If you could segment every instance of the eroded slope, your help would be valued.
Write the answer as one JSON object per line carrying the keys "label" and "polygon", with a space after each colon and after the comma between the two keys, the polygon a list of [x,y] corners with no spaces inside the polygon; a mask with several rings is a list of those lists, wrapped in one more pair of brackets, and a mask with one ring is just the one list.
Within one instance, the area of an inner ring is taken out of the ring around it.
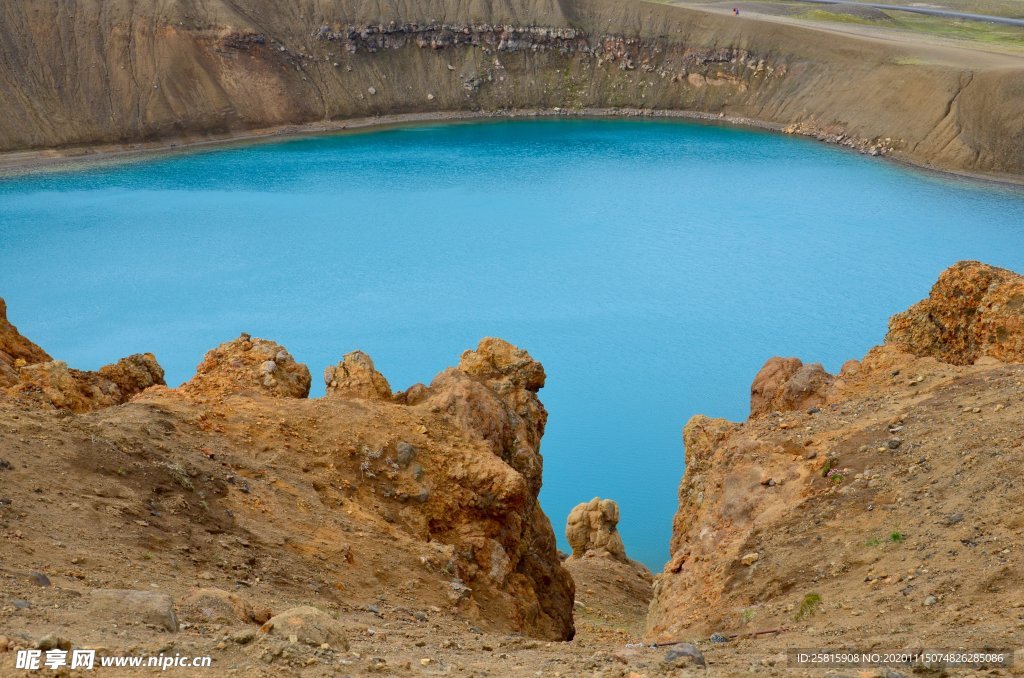
{"label": "eroded slope", "polygon": [[619,3],[608,0],[536,1],[525,0],[400,2],[207,0],[168,4],[151,1],[68,4],[6,3],[0,10],[0,85],[5,93],[0,99],[0,151],[189,138],[285,125],[390,114],[523,109],[600,109],[622,107],[700,112],[760,120],[863,150],[954,170],[1012,175],[1024,175],[1023,64],[1018,57],[898,44],[639,2]]}

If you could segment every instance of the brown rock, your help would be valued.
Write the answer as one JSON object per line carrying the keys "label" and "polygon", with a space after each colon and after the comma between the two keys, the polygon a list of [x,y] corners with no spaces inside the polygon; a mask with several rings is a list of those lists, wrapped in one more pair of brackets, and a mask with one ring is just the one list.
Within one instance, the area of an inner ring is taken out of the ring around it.
{"label": "brown rock", "polygon": [[254,621],[253,611],[249,604],[240,595],[213,588],[199,588],[191,591],[180,600],[178,606],[180,617],[189,622],[198,622],[228,624]]}
{"label": "brown rock", "polygon": [[476,350],[464,352],[457,367],[444,371],[435,378],[430,387],[430,395],[426,403],[432,410],[447,412],[459,427],[479,437],[500,457],[528,481],[532,494],[539,493],[542,465],[539,449],[548,414],[535,393],[544,385],[544,368],[526,352],[500,339],[484,338]]}
{"label": "brown rock", "polygon": [[797,358],[773,357],[767,361],[755,377],[751,387],[751,417],[774,411],[788,411],[805,409],[823,404],[826,399],[826,393],[836,378],[824,370],[820,364],[804,364]]}
{"label": "brown rock", "polygon": [[1008,363],[1024,363],[1024,277],[1008,270],[990,266],[974,261],[962,261],[945,270],[932,288],[929,297],[890,319],[886,343],[919,357],[931,356],[948,363],[959,365],[970,365],[983,356],[989,356]]}
{"label": "brown rock", "polygon": [[0,297],[0,389],[15,385],[18,381],[18,369],[25,365],[30,365],[51,360],[50,356],[38,346],[21,335],[15,326],[8,321],[6,302]]}
{"label": "brown rock", "polygon": [[[859,361],[847,361],[837,379],[792,359],[772,358],[760,372],[752,385],[752,417],[742,424],[696,416],[685,426],[686,469],[680,485],[670,547],[671,557],[655,585],[645,633],[649,640],[674,640],[688,633],[708,633],[746,622],[735,611],[748,609],[757,614],[775,609],[774,624],[805,623],[818,601],[842,597],[855,616],[877,613],[877,606],[845,593],[860,584],[891,585],[905,596],[918,585],[915,573],[902,580],[903,557],[894,553],[885,567],[855,548],[838,557],[837,544],[873,544],[895,524],[915,524],[923,531],[936,520],[929,510],[903,496],[956,496],[955,480],[928,475],[927,468],[958,468],[963,462],[966,431],[982,431],[1006,441],[1019,439],[1019,419],[999,419],[994,391],[1018,386],[1020,367],[1008,363],[1022,360],[1024,280],[1010,272],[967,261],[943,273],[928,299],[892,319],[886,344],[872,349]],[[990,590],[980,571],[963,567],[962,535],[950,532],[936,551],[961,556],[948,564],[960,590]],[[983,503],[1003,504],[987,513],[998,523],[1016,496],[996,491],[972,499],[975,510]],[[826,397],[833,407],[814,414],[791,414],[782,422],[758,415],[773,410],[802,409]],[[928,450],[908,465],[908,443]],[[917,621],[908,613],[899,623],[912,624]],[[962,506],[949,503],[948,514]]]}
{"label": "brown rock", "polygon": [[[500,605],[527,633],[553,639],[571,639],[575,632],[572,619],[574,588],[570,575],[559,562],[552,526],[536,500],[541,486],[542,461],[539,449],[548,414],[535,393],[544,384],[544,370],[527,352],[499,339],[483,339],[476,350],[464,352],[458,367],[445,370],[434,379],[418,407],[440,415],[488,457],[480,457],[476,452],[453,459],[452,472],[461,478],[453,481],[473,493],[430,523],[436,526],[435,539],[455,545],[458,552],[470,555],[465,578],[473,596],[500,601]],[[446,505],[447,497],[430,506],[431,511]]]}
{"label": "brown rock", "polygon": [[281,346],[274,342],[242,334],[239,338],[221,345],[207,353],[193,378],[181,387],[180,392],[193,397],[212,397],[230,395],[265,395],[288,398],[304,398],[308,396],[311,384],[310,373],[306,365],[299,363]]}
{"label": "brown rock", "polygon": [[68,368],[64,361],[51,361],[32,364],[21,368],[18,375],[18,383],[7,391],[11,396],[79,413],[126,403],[151,385],[164,385],[164,372],[153,355],[148,353],[133,355],[122,359],[115,364],[105,366],[95,373]]}
{"label": "brown rock", "polygon": [[377,371],[371,358],[362,351],[353,351],[345,356],[337,365],[326,368],[324,375],[327,397],[360,398],[374,400],[387,400],[393,396],[389,383],[383,375]]}
{"label": "brown rock", "polygon": [[284,640],[318,647],[326,643],[333,649],[348,650],[349,646],[345,634],[343,625],[325,612],[311,606],[299,606],[285,611],[273,617],[261,627],[261,631],[270,635]]}
{"label": "brown rock", "polygon": [[624,562],[628,561],[620,534],[617,530],[617,524],[619,520],[619,508],[613,500],[596,498],[578,505],[569,513],[566,529],[566,536],[573,550],[572,558],[580,558],[590,551],[605,553],[613,558]]}

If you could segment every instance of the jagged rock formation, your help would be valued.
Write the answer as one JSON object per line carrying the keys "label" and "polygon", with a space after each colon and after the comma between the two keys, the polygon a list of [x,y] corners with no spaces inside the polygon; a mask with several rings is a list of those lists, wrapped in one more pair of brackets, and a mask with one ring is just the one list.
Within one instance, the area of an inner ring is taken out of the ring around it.
{"label": "jagged rock formation", "polygon": [[[36,435],[15,437],[18,426],[35,432],[51,428],[54,407],[81,415],[65,419],[55,438],[59,450],[82,457],[76,482],[124,499],[124,511],[139,518],[120,528],[119,544],[129,549],[140,538],[162,555],[175,558],[166,543],[190,552],[208,548],[195,532],[225,534],[247,554],[234,569],[277,581],[274,590],[288,596],[286,583],[300,573],[300,591],[319,590],[318,604],[372,604],[413,587],[421,604],[447,609],[482,628],[518,632],[555,641],[573,637],[573,581],[559,561],[553,531],[537,500],[543,468],[539,450],[547,415],[536,393],[544,384],[544,369],[526,352],[498,339],[485,339],[431,383],[394,396],[369,357],[357,350],[327,371],[328,397],[309,400],[310,372],[279,344],[245,334],[208,352],[191,380],[176,390],[164,387],[162,371],[152,355],[133,356],[93,373],[74,370],[48,356],[4,324],[5,355],[44,361],[18,367],[18,384],[0,392],[0,414],[19,413],[0,434],[4,457],[0,470],[58,463],[58,456],[38,455]],[[182,581],[167,582],[186,618],[199,625],[270,618],[240,597],[217,590],[216,577],[203,572],[201,588],[181,590]],[[101,554],[107,527],[49,518],[46,534],[73,533],[76,549]],[[219,564],[233,558],[231,546],[222,539],[210,557]],[[241,575],[229,571],[223,575],[232,583]],[[164,570],[154,561],[153,577]],[[267,544],[289,545],[283,552]]]}
{"label": "jagged rock formation", "polygon": [[973,261],[959,262],[945,271],[932,288],[928,298],[890,319],[886,343],[918,356],[931,356],[943,361],[959,365],[971,364],[985,356],[1005,362],[1024,363],[1024,277],[1013,272]]}
{"label": "jagged rock formation", "polygon": [[93,372],[71,369],[62,361],[55,361],[42,349],[20,334],[15,326],[8,321],[6,303],[0,297],[0,394],[23,401],[67,411],[79,413],[125,403],[149,387],[164,384],[164,372],[152,354],[138,354],[127,357]]}
{"label": "jagged rock formation", "polygon": [[16,384],[18,380],[18,369],[24,366],[51,360],[50,356],[39,347],[21,335],[15,326],[8,321],[7,314],[7,307],[5,301],[0,297],[0,389]]}
{"label": "jagged rock formation", "polygon": [[311,384],[310,372],[306,366],[296,362],[284,347],[271,341],[255,338],[243,333],[240,337],[207,353],[193,378],[181,387],[182,392],[199,397],[221,397],[229,395],[251,395],[262,394],[279,397],[304,398],[308,396]]}
{"label": "jagged rock formation", "polygon": [[[1021,545],[1014,508],[1020,499],[1008,478],[1017,464],[1024,434],[1019,397],[1024,368],[992,358],[1019,361],[1023,327],[1014,300],[1022,288],[1020,275],[972,262],[961,262],[943,273],[928,299],[892,319],[887,344],[873,349],[861,361],[849,361],[835,378],[816,372],[814,389],[797,389],[796,398],[781,396],[801,367],[790,359],[775,359],[757,376],[750,420],[742,424],[695,415],[683,430],[686,460],[670,547],[671,558],[655,584],[646,633],[649,639],[674,640],[715,632],[738,634],[785,627],[785,647],[824,645],[833,636],[855,645],[944,642],[954,636],[965,642],[1016,642],[1012,625],[996,623],[993,614],[964,615],[964,609],[990,609],[993,591],[1016,606],[1024,600],[1024,591],[1011,555]],[[812,393],[818,405],[807,409],[806,393]]]}
{"label": "jagged rock formation", "polygon": [[874,154],[885,154],[955,170],[1024,175],[1024,128],[1018,114],[1024,105],[1018,82],[1023,68],[1019,58],[950,47],[936,59],[935,48],[871,40],[808,28],[725,17],[677,7],[598,0],[507,0],[461,3],[444,0],[387,3],[326,0],[298,7],[266,0],[201,0],[183,5],[117,1],[95,8],[56,3],[46,7],[9,2],[0,7],[0,27],[8,58],[0,64],[0,77],[12,94],[0,101],[0,151],[183,139],[304,123],[323,123],[395,113],[498,112],[516,109],[609,109],[680,110],[758,120]]}
{"label": "jagged rock formation", "polygon": [[83,371],[69,368],[63,361],[52,361],[33,364],[20,368],[18,383],[8,389],[8,394],[12,397],[44,403],[58,409],[79,413],[125,403],[151,386],[164,385],[164,372],[151,353],[128,356],[111,365],[107,365],[94,372]]}
{"label": "jagged rock formation", "polygon": [[389,383],[383,375],[377,371],[371,358],[360,350],[348,354],[335,366],[329,366],[324,373],[327,396],[350,397],[383,400],[388,400],[393,396]]}
{"label": "jagged rock formation", "polygon": [[755,377],[751,387],[751,417],[774,411],[788,411],[798,409],[805,409],[823,404],[828,390],[835,378],[826,372],[820,364],[804,364],[797,358],[774,357],[769,359]]}
{"label": "jagged rock formation", "polygon": [[566,535],[573,552],[572,557],[581,558],[589,551],[602,552],[615,559],[626,562],[627,560],[623,543],[617,528],[619,517],[618,505],[614,501],[595,497],[591,501],[577,505],[570,513],[567,520]]}
{"label": "jagged rock formation", "polygon": [[644,565],[628,558],[618,529],[619,507],[613,500],[596,498],[580,504],[571,511],[566,523],[566,535],[573,550],[572,555],[563,563],[575,581],[577,593],[577,616],[583,624],[616,628],[625,633],[625,642],[632,642],[641,631],[652,592],[653,575]]}

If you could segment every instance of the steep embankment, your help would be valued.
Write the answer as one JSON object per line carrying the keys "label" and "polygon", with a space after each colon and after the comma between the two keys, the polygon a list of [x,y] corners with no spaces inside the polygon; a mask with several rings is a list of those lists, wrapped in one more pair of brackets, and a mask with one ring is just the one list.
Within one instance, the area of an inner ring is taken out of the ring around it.
{"label": "steep embankment", "polygon": [[[753,381],[750,417],[744,424],[696,416],[684,427],[687,467],[680,489],[668,566],[657,579],[646,632],[652,639],[671,640],[719,632],[741,638],[726,651],[739,659],[753,647],[767,654],[800,647],[852,647],[877,650],[924,647],[1019,649],[1019,621],[1024,608],[1024,581],[1020,567],[1022,494],[1018,472],[1024,448],[1024,277],[975,262],[963,262],[944,272],[927,299],[893,318],[885,345],[874,348],[862,361],[849,361],[836,376],[794,359],[772,359]],[[768,638],[744,639],[743,634],[772,630]]]}
{"label": "steep embankment", "polygon": [[190,2],[10,3],[0,7],[0,116],[0,151],[190,138],[293,124],[403,113],[628,107],[710,113],[760,120],[864,150],[951,170],[1024,176],[1024,65],[1020,58],[839,35],[810,28],[765,23],[640,2],[526,0],[393,2],[226,0],[194,0]]}

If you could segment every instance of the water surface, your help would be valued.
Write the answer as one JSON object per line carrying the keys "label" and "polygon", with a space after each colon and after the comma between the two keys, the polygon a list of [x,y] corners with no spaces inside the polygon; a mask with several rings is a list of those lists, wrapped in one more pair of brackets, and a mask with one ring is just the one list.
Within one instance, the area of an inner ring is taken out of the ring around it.
{"label": "water surface", "polygon": [[318,396],[322,368],[356,347],[367,351],[397,390],[430,378],[487,335],[500,336],[531,351],[550,375],[541,397],[550,411],[542,502],[563,544],[565,517],[574,504],[599,495],[619,501],[626,550],[655,569],[664,563],[682,467],[681,426],[695,413],[741,419],[747,415],[750,380],[766,358],[791,354],[835,369],[883,339],[887,317],[924,296],[941,269],[963,258],[1024,270],[1024,192],[928,175],[801,139],[747,130],[680,122],[548,120],[445,125],[306,139],[168,157],[127,165],[0,181],[0,293],[23,333],[72,366],[91,370],[133,352],[154,351],[173,385],[190,377],[205,351],[243,331],[278,341],[311,367]]}

